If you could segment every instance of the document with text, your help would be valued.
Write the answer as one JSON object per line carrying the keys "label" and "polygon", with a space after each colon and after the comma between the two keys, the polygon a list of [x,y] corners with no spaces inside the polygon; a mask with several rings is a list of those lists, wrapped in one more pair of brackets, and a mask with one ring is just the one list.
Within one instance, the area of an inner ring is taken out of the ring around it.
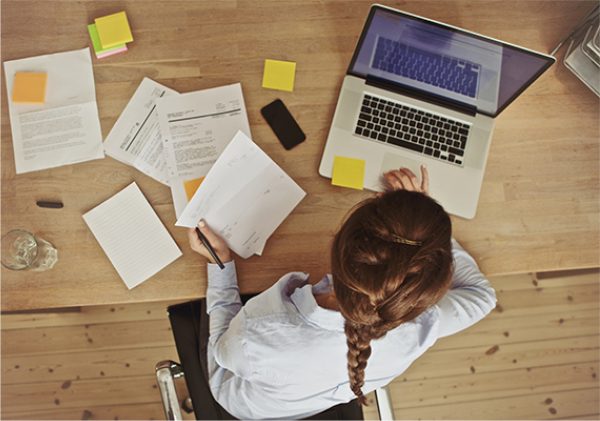
{"label": "document with text", "polygon": [[[16,169],[18,174],[103,158],[102,136],[97,107],[91,57],[89,48],[78,50],[4,62],[9,112]],[[45,73],[47,77],[44,102],[40,104],[16,103],[12,99],[13,86],[17,72],[30,72]]]}
{"label": "document with text", "polygon": [[261,254],[267,240],[300,202],[306,194],[273,160],[242,132],[238,132],[213,166],[176,223],[177,226],[195,227],[200,219],[204,219],[210,227],[221,235],[227,242],[230,248],[242,258],[247,258],[254,254]]}
{"label": "document with text", "polygon": [[104,141],[104,149],[107,155],[128,165],[132,166],[163,184],[168,185],[168,175],[163,150],[163,143],[158,116],[156,101],[160,98],[172,95],[178,95],[177,92],[148,78],[144,78]]}
{"label": "document with text", "polygon": [[242,131],[246,136],[251,136],[247,114],[240,83],[235,84],[161,98],[157,100],[160,125],[164,147],[164,153],[168,175],[168,182],[171,187],[176,216],[179,216],[210,169],[237,131]]}

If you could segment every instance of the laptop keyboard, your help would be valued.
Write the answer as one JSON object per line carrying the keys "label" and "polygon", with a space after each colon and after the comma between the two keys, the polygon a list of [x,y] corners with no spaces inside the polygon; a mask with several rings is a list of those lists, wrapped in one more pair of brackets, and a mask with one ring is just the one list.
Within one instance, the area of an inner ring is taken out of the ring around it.
{"label": "laptop keyboard", "polygon": [[434,53],[385,38],[379,36],[372,66],[377,69],[422,82],[454,92],[473,98],[476,96],[477,84],[481,65],[461,59]]}
{"label": "laptop keyboard", "polygon": [[465,148],[470,126],[466,124],[401,104],[370,95],[365,95],[362,104],[358,120],[355,129],[355,134],[366,138],[401,147],[447,162],[462,166]]}

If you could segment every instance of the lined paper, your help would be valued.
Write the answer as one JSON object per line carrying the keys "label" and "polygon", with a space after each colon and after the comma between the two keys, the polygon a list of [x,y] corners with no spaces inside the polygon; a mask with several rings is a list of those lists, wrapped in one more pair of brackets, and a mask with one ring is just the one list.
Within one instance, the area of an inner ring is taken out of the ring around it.
{"label": "lined paper", "polygon": [[180,250],[148,202],[135,182],[106,201],[84,214],[83,218],[109,259],[128,288],[132,289],[155,274],[182,255]]}

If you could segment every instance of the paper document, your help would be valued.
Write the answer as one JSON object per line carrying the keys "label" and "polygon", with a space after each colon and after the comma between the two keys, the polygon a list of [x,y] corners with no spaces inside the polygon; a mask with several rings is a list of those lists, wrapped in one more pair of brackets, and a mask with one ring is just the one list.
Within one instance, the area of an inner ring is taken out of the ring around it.
{"label": "paper document", "polygon": [[152,276],[182,255],[180,250],[148,202],[135,182],[106,201],[84,214],[83,218],[129,290],[133,288]]}
{"label": "paper document", "polygon": [[124,163],[134,167],[158,181],[168,186],[168,175],[163,150],[163,144],[156,103],[157,99],[171,95],[178,95],[177,92],[150,79],[144,78],[105,140],[104,147],[106,154]]}
{"label": "paper document", "polygon": [[195,227],[202,218],[226,240],[230,248],[242,258],[261,253],[267,240],[275,230],[299,203],[306,194],[279,166],[242,132],[238,132],[214,165],[177,221],[177,226]]}
{"label": "paper document", "polygon": [[164,151],[176,214],[179,217],[189,200],[186,190],[186,184],[199,184],[238,130],[251,136],[241,85],[237,83],[230,85],[162,98],[157,101],[161,130],[163,135]]}
{"label": "paper document", "polygon": [[101,131],[97,108],[91,57],[89,47],[85,49],[4,62],[7,93],[12,92],[16,72],[35,72],[47,74],[45,100],[44,104],[23,104],[14,102],[9,98],[8,102],[16,169],[17,174],[81,162],[104,157]]}

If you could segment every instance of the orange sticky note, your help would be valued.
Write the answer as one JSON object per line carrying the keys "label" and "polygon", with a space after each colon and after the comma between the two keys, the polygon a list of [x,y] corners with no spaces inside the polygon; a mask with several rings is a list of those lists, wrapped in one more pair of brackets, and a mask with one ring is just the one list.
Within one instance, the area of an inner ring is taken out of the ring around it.
{"label": "orange sticky note", "polygon": [[200,178],[189,180],[184,182],[184,187],[186,194],[187,199],[189,202],[193,196],[205,177],[200,177]]}
{"label": "orange sticky note", "polygon": [[362,190],[364,187],[365,161],[361,159],[357,159],[338,156],[335,156],[333,166],[332,185]]}
{"label": "orange sticky note", "polygon": [[29,72],[16,72],[13,85],[12,98],[13,102],[20,103],[43,104],[45,101],[45,97],[47,77],[47,73]]}

